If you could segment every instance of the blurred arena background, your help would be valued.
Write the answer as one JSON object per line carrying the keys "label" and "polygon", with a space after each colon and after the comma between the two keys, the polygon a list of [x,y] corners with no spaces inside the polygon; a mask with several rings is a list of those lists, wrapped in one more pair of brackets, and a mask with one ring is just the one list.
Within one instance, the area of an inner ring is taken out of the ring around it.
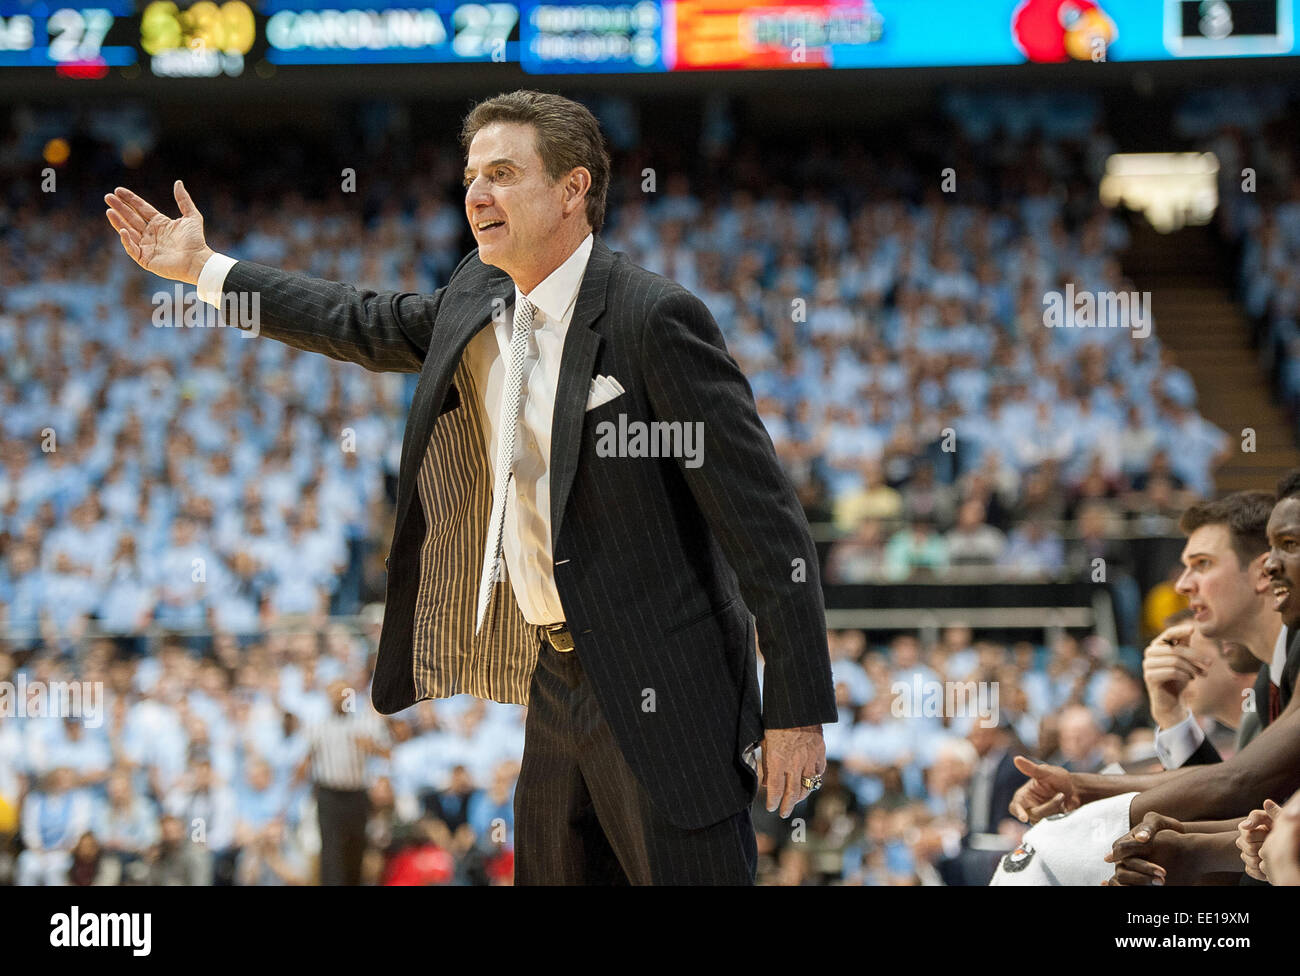
{"label": "blurred arena background", "polygon": [[[521,87],[550,88],[586,102],[602,121],[616,165],[605,240],[704,298],[745,372],[819,541],[841,722],[827,728],[829,781],[787,823],[755,806],[763,882],[778,884],[983,884],[1023,828],[1008,819],[1017,750],[1080,770],[1150,762],[1154,746],[1139,665],[1142,644],[1178,610],[1179,512],[1193,500],[1272,484],[1300,459],[1300,152],[1294,0],[865,0],[747,7],[730,0],[588,4],[430,3],[422,11],[318,1],[0,3],[0,883],[314,884],[320,844],[303,762],[306,729],[331,707],[331,685],[352,688],[364,710],[382,606],[402,422],[415,376],[377,375],[222,328],[187,327],[175,290],[131,263],[103,218],[102,195],[121,184],[162,205],[180,177],[205,215],[208,241],[225,253],[382,291],[433,292],[469,248],[455,134],[472,99]],[[522,709],[460,697],[374,721],[391,754],[371,761],[366,881],[377,884],[509,884],[512,787],[523,740]],[[85,681],[102,691],[100,719],[22,715],[22,688]],[[1049,319],[1056,300],[1133,298],[1106,328]],[[915,696],[939,682],[973,683],[987,708],[931,715]]]}

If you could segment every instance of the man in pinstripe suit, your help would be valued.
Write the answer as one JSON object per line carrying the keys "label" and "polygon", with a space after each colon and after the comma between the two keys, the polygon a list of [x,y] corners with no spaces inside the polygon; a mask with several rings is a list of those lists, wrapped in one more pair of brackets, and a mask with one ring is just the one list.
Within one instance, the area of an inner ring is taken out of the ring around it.
{"label": "man in pinstripe suit", "polygon": [[[820,725],[836,718],[816,553],[802,512],[754,406],[752,394],[704,303],[676,283],[635,266],[600,240],[610,165],[597,122],[585,108],[560,96],[521,91],[480,102],[464,120],[466,213],[478,244],[434,295],[378,294],[215,254],[205,244],[201,216],[179,180],[174,188],[182,217],[172,220],[123,187],[106,197],[110,219],[130,257],[156,274],[193,283],[212,304],[258,295],[261,334],[367,368],[420,373],[405,431],[386,607],[372,696],[379,711],[391,714],[423,699],[464,693],[530,705],[516,803],[516,880],[520,883],[753,883],[757,853],[748,809],[761,779],[769,808],[787,815],[819,782],[826,760]],[[628,441],[618,451],[597,450],[601,425],[671,432],[702,424],[703,463]],[[756,668],[756,642],[765,654],[761,703]]]}

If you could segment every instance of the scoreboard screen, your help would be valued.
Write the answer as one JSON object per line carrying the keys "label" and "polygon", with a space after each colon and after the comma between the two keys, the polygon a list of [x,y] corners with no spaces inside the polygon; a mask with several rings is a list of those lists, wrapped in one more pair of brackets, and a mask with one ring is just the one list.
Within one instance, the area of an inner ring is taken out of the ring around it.
{"label": "scoreboard screen", "polygon": [[153,74],[163,76],[210,76],[222,73],[232,75],[242,74],[244,58],[251,50],[257,37],[256,23],[252,9],[244,0],[227,0],[219,5],[211,0],[199,0],[182,10],[173,0],[152,0],[144,7],[139,24],[140,47]]}
{"label": "scoreboard screen", "polygon": [[524,0],[521,13],[521,64],[528,72],[560,72],[797,69],[982,66],[1079,61],[1145,61],[1297,54],[1293,25],[1300,0],[785,0],[648,0],[618,3]]}
{"label": "scoreboard screen", "polygon": [[54,67],[67,74],[98,78],[111,67],[131,67],[158,77],[240,76],[249,61],[264,60],[273,65],[319,65],[372,63],[426,63],[468,61],[518,61],[519,11],[515,3],[460,3],[449,0],[418,0],[408,8],[370,0],[160,0],[76,0],[33,3],[29,0],[0,0],[0,67]]}
{"label": "scoreboard screen", "polygon": [[755,69],[825,69],[1007,65],[1080,61],[1140,61],[1296,55],[1295,25],[1300,0],[616,0],[610,3],[579,0],[151,0],[0,0],[0,68],[53,68],[65,75],[95,79],[116,68],[131,76],[178,77],[239,76],[251,65],[268,68],[322,65],[511,62],[532,73],[656,72]]}
{"label": "scoreboard screen", "polygon": [[525,3],[522,10],[523,21],[521,59],[523,69],[532,72],[612,72],[665,71],[670,67],[671,25],[665,23],[665,10],[673,6],[651,0],[642,0],[634,3],[606,4]]}
{"label": "scoreboard screen", "polygon": [[477,3],[427,2],[421,7],[400,8],[371,3],[329,5],[331,0],[270,0],[264,5],[267,60],[275,65],[316,64],[482,61],[518,61],[518,9],[514,4],[501,2]]}
{"label": "scoreboard screen", "polygon": [[49,67],[86,65],[103,67],[135,64],[137,58],[134,19],[135,9],[132,0],[106,0],[85,4],[50,2],[31,3],[25,0],[0,0],[0,66]]}
{"label": "scoreboard screen", "polygon": [[872,2],[845,2],[776,4],[753,4],[738,0],[679,0],[674,6],[677,38],[675,66],[681,68],[779,68],[832,66],[832,52],[835,47],[865,47],[883,40],[885,19]]}

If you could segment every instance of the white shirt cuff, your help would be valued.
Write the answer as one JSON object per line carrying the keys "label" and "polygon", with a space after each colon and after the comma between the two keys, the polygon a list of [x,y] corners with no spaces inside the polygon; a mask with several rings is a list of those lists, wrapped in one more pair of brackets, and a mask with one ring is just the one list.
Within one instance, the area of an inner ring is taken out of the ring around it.
{"label": "white shirt cuff", "polygon": [[1205,734],[1193,715],[1189,714],[1183,721],[1168,729],[1157,729],[1155,736],[1155,751],[1165,769],[1173,769],[1180,768],[1200,746],[1205,739]]}
{"label": "white shirt cuff", "polygon": [[199,299],[215,307],[220,307],[225,278],[230,270],[238,261],[220,253],[214,253],[205,263],[195,287]]}

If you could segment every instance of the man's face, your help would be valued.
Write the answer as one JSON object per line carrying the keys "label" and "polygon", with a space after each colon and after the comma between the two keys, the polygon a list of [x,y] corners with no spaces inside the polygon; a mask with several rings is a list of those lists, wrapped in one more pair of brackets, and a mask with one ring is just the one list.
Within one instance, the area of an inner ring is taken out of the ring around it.
{"label": "man's face", "polygon": [[1300,498],[1284,498],[1275,505],[1270,516],[1267,528],[1270,550],[1264,564],[1264,570],[1269,578],[1274,610],[1281,614],[1283,622],[1289,629],[1300,625]]}
{"label": "man's face", "polygon": [[479,130],[471,142],[464,173],[466,215],[479,247],[479,259],[510,274],[527,292],[539,281],[530,280],[538,268],[553,268],[558,262],[551,263],[557,243],[564,244],[560,230],[565,213],[566,181],[551,182],[536,147],[536,128],[520,123],[492,123]]}
{"label": "man's face", "polygon": [[1062,753],[1071,760],[1080,760],[1088,758],[1098,742],[1099,732],[1086,711],[1071,710],[1061,717],[1059,729],[1059,746]]}
{"label": "man's face", "polygon": [[1203,525],[1191,533],[1186,542],[1181,558],[1185,568],[1176,585],[1176,590],[1186,598],[1195,616],[1196,627],[1202,635],[1211,639],[1226,640],[1238,636],[1254,607],[1255,595],[1249,572],[1241,566],[1231,543],[1231,535],[1227,524]]}

